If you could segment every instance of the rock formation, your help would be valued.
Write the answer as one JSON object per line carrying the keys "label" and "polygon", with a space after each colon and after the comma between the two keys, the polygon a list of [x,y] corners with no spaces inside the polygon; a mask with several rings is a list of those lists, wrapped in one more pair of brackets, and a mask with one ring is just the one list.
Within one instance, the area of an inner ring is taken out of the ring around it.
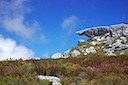
{"label": "rock formation", "polygon": [[126,54],[128,53],[128,24],[126,23],[121,23],[123,24],[119,24],[108,26],[100,26],[89,28],[87,28],[83,30],[77,31],[76,34],[81,35],[83,35],[89,37],[89,39],[90,40],[86,41],[82,39],[78,40],[78,45],[61,54],[62,53],[56,54],[55,54],[51,57],[54,58],[62,58],[75,57],[79,55],[82,56],[88,56],[93,54],[95,56],[114,56]]}
{"label": "rock formation", "polygon": [[84,35],[89,37],[92,38],[96,36],[101,36],[106,34],[107,33],[111,33],[109,34],[113,37],[125,36],[128,37],[128,24],[123,23],[121,24],[114,25],[108,26],[96,26],[98,27],[87,28],[83,30],[77,31],[76,34],[80,35]]}
{"label": "rock formation", "polygon": [[[92,42],[90,43],[94,46],[98,44],[106,45],[105,46],[105,48],[103,49],[106,55],[109,56],[116,56],[116,54],[114,54],[114,52],[127,50],[128,48],[128,44],[127,40],[128,36],[128,24],[124,23],[123,24],[119,24],[108,26],[100,26],[89,28],[83,29],[85,30],[77,31],[76,34],[80,35],[84,35],[89,37],[90,39],[91,37]],[[103,42],[98,42],[100,41],[105,41]]]}

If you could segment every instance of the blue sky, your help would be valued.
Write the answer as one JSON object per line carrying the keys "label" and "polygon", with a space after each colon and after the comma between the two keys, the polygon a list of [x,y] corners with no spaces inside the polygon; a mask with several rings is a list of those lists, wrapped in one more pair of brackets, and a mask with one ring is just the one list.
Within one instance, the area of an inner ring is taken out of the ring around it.
{"label": "blue sky", "polygon": [[[12,53],[16,48],[21,46],[25,48],[26,50],[25,52],[21,50],[20,50],[21,52],[17,51],[16,52],[22,53],[22,51],[25,56],[34,56],[42,58],[50,56],[54,53],[59,52],[63,53],[65,51],[76,45],[79,39],[87,39],[87,37],[83,36],[79,36],[75,34],[76,31],[89,27],[105,25],[109,25],[121,23],[126,22],[128,22],[128,5],[127,7],[128,0],[1,0],[0,3],[0,30],[1,28],[0,34],[2,39],[8,44],[11,42],[7,41],[7,39],[9,39],[14,42],[15,42],[15,45],[9,44],[11,45],[13,49],[6,51],[8,50],[0,51],[4,54],[10,54],[8,55],[0,55],[3,56],[20,56],[17,54],[12,54]],[[0,46],[0,50],[3,50],[5,46],[5,48],[11,48],[6,45],[3,47]],[[32,53],[30,51],[31,49]]]}

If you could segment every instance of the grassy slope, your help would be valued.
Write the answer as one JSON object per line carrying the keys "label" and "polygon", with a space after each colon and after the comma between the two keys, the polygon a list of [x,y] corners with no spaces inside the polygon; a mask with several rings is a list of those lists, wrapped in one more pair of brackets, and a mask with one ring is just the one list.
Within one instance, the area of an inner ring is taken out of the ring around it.
{"label": "grassy slope", "polygon": [[50,75],[59,76],[61,79],[63,85],[76,85],[74,84],[78,83],[78,85],[128,85],[128,56],[104,57],[94,56],[96,57],[91,56],[93,57],[83,57],[77,58],[59,59],[49,59],[33,60],[29,60],[25,61],[21,60],[13,61],[4,61],[0,62],[0,85],[42,85],[39,80],[34,77],[38,75],[39,74],[46,75]]}

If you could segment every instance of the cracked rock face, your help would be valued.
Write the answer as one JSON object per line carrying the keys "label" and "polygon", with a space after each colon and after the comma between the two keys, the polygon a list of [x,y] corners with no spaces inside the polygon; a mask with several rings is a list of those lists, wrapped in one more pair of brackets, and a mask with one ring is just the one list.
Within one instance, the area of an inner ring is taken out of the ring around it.
{"label": "cracked rock face", "polygon": [[96,37],[97,36],[101,36],[106,34],[107,33],[111,33],[109,34],[113,37],[121,36],[125,36],[128,37],[128,24],[126,24],[122,23],[122,24],[113,25],[109,26],[96,26],[98,27],[87,28],[83,30],[77,31],[76,34],[80,35],[84,35],[89,37],[92,38]]}

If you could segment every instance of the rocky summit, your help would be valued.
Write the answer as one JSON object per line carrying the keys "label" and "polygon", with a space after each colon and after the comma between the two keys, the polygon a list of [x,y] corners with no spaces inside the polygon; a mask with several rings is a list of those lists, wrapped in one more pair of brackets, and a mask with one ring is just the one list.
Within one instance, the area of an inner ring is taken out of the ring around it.
{"label": "rocky summit", "polygon": [[107,26],[98,26],[84,29],[84,30],[77,31],[76,34],[81,35],[83,35],[88,37],[90,38],[86,41],[82,39],[78,40],[78,45],[72,48],[67,51],[66,51],[63,53],[59,53],[59,55],[58,57],[58,53],[54,54],[53,55],[51,58],[61,58],[76,57],[85,56],[83,57],[90,56],[115,56],[124,55],[128,54],[128,24],[126,23],[121,23],[123,24],[119,24]]}

